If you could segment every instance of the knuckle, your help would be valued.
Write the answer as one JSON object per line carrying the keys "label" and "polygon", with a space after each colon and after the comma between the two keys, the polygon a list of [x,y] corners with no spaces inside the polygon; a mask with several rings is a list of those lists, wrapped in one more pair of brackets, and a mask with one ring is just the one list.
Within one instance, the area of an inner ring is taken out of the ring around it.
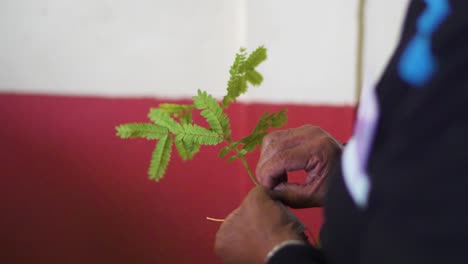
{"label": "knuckle", "polygon": [[306,129],[306,130],[315,128],[316,126],[310,124],[306,124],[302,126],[298,129]]}
{"label": "knuckle", "polygon": [[273,142],[271,142],[268,146],[268,151],[271,152],[277,152],[280,148],[281,150],[282,146],[281,142],[275,141]]}
{"label": "knuckle", "polygon": [[312,126],[311,128],[311,132],[312,131],[317,134],[321,134],[323,133],[323,129],[321,127],[317,126]]}
{"label": "knuckle", "polygon": [[266,135],[265,134],[264,141],[267,142],[271,142],[269,141],[273,140],[274,136],[275,138],[277,133],[278,132],[274,131],[272,132],[271,132]]}
{"label": "knuckle", "polygon": [[262,160],[266,158],[271,157],[271,155],[277,152],[283,147],[283,143],[279,140],[276,139],[278,138],[274,138],[270,139],[267,139],[266,143],[264,140],[262,147],[260,155],[260,159]]}
{"label": "knuckle", "polygon": [[318,138],[320,145],[327,145],[331,143],[332,143],[329,137],[325,136],[322,136]]}
{"label": "knuckle", "polygon": [[270,144],[274,141],[277,136],[277,132],[276,131],[274,132],[269,133],[266,135],[265,136],[262,141],[262,144],[265,146]]}
{"label": "knuckle", "polygon": [[299,128],[301,129],[314,131],[315,130],[320,127],[310,124],[305,124],[307,125],[303,125],[303,126]]}
{"label": "knuckle", "polygon": [[301,127],[301,128],[311,134],[320,134],[324,133],[324,131],[321,127],[314,125],[308,124]]}

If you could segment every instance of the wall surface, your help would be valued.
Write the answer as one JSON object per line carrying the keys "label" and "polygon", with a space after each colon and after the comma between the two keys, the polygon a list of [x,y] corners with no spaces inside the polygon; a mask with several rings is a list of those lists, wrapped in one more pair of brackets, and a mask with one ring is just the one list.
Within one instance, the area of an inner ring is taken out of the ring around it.
{"label": "wall surface", "polygon": [[[244,97],[250,101],[315,103],[339,105],[356,103],[354,90],[357,0],[331,0],[326,2],[303,0],[288,1],[270,0],[199,0],[155,1],[143,0],[127,1],[85,0],[81,1],[61,0],[9,0],[0,2],[0,91],[65,94],[75,95],[142,96],[180,98],[191,96],[196,88],[201,88],[219,97],[223,95],[233,54],[242,46],[254,47],[265,44],[269,51],[270,59],[262,68],[266,80],[262,89],[252,91]],[[387,1],[368,1],[366,49],[366,70],[378,77],[395,44],[406,0]],[[283,97],[286,89],[289,96]]]}
{"label": "wall surface", "polygon": [[[124,141],[115,137],[114,125],[127,122],[145,121],[148,108],[163,102],[186,102],[199,87],[218,97],[223,96],[234,53],[243,45],[251,49],[264,44],[269,50],[269,60],[259,68],[266,80],[261,88],[254,88],[229,110],[236,139],[249,132],[263,112],[288,108],[288,128],[309,124],[321,126],[341,141],[346,141],[352,133],[355,99],[356,0],[298,0],[290,1],[268,0],[175,0],[171,1],[149,0],[42,0],[0,0],[0,122],[4,125],[0,132],[0,174],[3,180],[0,189],[0,263],[220,263],[212,251],[214,236],[220,224],[205,221],[206,216],[223,218],[238,205],[252,185],[239,163],[231,163],[215,158],[219,147],[205,148],[193,161],[183,162],[174,155],[165,178],[158,183],[147,180],[146,171],[154,144],[142,140]],[[365,45],[365,76],[368,83],[375,83],[396,42],[406,0],[368,0]],[[312,241],[322,222],[321,210],[295,210],[309,228]],[[248,162],[254,167],[259,153],[253,153]],[[292,174],[292,179],[301,181],[303,174]]]}

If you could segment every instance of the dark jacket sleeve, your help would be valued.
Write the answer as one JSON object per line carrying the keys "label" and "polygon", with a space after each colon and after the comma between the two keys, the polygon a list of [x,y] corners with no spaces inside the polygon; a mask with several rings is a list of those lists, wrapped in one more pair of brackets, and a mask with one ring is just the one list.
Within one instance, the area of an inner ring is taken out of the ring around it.
{"label": "dark jacket sleeve", "polygon": [[365,231],[360,238],[360,264],[388,263],[410,264],[419,263],[468,263],[468,16],[468,1],[453,1],[442,1],[450,4],[450,15],[440,25],[431,37],[431,51],[436,61],[435,73],[424,85],[415,87],[404,80],[388,83],[383,80],[380,86],[381,118],[369,165],[372,185],[366,217]]}

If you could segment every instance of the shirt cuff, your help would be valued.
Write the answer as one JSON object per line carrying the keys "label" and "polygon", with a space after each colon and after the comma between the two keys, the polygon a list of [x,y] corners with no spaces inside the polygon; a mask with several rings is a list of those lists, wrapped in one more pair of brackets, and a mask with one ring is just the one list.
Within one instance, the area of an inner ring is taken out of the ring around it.
{"label": "shirt cuff", "polygon": [[302,246],[309,245],[305,242],[300,240],[287,240],[275,246],[267,255],[265,261],[265,263],[269,263],[270,259],[278,252],[282,249],[287,247],[289,246],[300,245],[304,245]]}
{"label": "shirt cuff", "polygon": [[327,263],[324,255],[323,251],[319,250],[315,248],[311,245],[303,241],[299,240],[290,240],[282,243],[276,246],[271,250],[266,259],[266,263],[271,264],[286,264],[290,263],[301,264],[322,264]]}

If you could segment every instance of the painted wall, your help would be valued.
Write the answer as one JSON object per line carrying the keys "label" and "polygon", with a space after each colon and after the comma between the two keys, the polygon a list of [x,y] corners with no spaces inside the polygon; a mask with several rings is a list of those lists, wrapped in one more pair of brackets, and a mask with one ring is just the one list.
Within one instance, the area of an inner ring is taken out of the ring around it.
{"label": "painted wall", "polygon": [[[357,0],[335,0],[325,1],[297,0],[291,1],[269,0],[176,0],[172,1],[142,0],[127,1],[87,0],[78,1],[66,0],[5,0],[0,3],[0,91],[43,93],[118,96],[144,96],[177,98],[191,96],[196,88],[202,88],[217,96],[223,95],[227,78],[227,71],[234,54],[240,46],[254,47],[264,44],[270,49],[270,59],[262,68],[266,81],[263,88],[251,92],[244,98],[252,101],[313,103],[328,104],[352,104],[356,101],[354,89]],[[366,70],[378,76],[395,43],[403,10],[407,0],[368,0],[366,51]],[[286,89],[288,97],[283,96]]]}
{"label": "painted wall", "polygon": [[[206,217],[224,218],[239,205],[242,199],[253,185],[239,161],[229,163],[216,157],[222,146],[206,147],[191,161],[185,163],[174,153],[165,178],[158,183],[148,180],[147,171],[150,157],[155,145],[144,140],[121,140],[114,136],[114,126],[121,123],[146,120],[147,109],[163,101],[150,99],[74,97],[0,94],[0,119],[3,125],[0,131],[0,263],[97,263],[125,264],[220,263],[213,252],[214,239],[220,223],[207,221]],[[229,108],[233,130],[233,138],[238,139],[250,132],[264,111],[277,111],[282,108],[288,108],[288,127],[296,127],[307,123],[320,125],[341,141],[347,141],[351,132],[354,111],[352,107],[342,107],[277,104],[248,104],[236,103]],[[309,228],[308,235],[313,243],[323,221],[320,209],[308,209],[295,212]],[[259,153],[249,155],[249,163],[254,169]],[[289,178],[295,181],[303,181],[303,174],[299,173]]]}

